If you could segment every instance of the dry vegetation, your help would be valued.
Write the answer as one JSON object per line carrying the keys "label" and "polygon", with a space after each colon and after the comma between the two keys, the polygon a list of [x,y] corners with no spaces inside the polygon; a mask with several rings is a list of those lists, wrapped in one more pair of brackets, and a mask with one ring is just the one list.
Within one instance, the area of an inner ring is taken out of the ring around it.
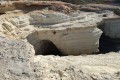
{"label": "dry vegetation", "polygon": [[117,9],[115,10],[114,11],[115,14],[120,15],[120,9]]}

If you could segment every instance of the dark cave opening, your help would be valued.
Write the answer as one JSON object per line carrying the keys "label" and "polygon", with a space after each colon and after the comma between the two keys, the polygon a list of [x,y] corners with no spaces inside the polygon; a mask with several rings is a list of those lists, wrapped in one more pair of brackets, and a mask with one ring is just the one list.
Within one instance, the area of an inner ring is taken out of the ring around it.
{"label": "dark cave opening", "polygon": [[107,36],[103,33],[100,38],[99,41],[99,49],[100,53],[104,53],[115,52],[119,52],[120,50],[120,39],[113,39]]}
{"label": "dark cave opening", "polygon": [[40,40],[39,44],[39,48],[37,52],[34,54],[39,55],[57,55],[62,56],[62,54],[52,41],[48,40]]}

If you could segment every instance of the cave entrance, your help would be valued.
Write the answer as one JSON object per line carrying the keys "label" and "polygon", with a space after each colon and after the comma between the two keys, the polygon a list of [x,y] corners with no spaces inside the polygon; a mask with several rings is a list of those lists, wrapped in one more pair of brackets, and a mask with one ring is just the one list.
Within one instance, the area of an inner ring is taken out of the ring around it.
{"label": "cave entrance", "polygon": [[99,43],[99,49],[100,53],[104,53],[115,52],[119,52],[120,50],[120,39],[113,39],[107,36],[103,33],[100,38]]}
{"label": "cave entrance", "polygon": [[61,52],[59,50],[52,41],[48,40],[40,40],[38,44],[39,44],[39,47],[38,52],[37,50],[35,54],[38,55],[57,55],[62,56]]}

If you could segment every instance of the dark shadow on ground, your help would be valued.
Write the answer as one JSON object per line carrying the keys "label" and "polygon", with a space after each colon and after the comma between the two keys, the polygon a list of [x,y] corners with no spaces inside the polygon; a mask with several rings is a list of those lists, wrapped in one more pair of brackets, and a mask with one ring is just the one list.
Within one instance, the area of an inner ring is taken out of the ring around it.
{"label": "dark shadow on ground", "polygon": [[99,42],[99,49],[100,53],[104,53],[113,52],[119,52],[120,50],[120,39],[113,39],[108,37],[103,34],[102,34],[100,39]]}

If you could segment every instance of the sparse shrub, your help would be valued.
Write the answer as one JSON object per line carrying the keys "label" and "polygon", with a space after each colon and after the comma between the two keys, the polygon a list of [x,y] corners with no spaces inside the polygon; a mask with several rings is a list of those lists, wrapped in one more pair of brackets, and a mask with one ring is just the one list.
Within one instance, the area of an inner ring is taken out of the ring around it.
{"label": "sparse shrub", "polygon": [[116,9],[115,11],[114,9],[114,13],[120,16],[120,9]]}

